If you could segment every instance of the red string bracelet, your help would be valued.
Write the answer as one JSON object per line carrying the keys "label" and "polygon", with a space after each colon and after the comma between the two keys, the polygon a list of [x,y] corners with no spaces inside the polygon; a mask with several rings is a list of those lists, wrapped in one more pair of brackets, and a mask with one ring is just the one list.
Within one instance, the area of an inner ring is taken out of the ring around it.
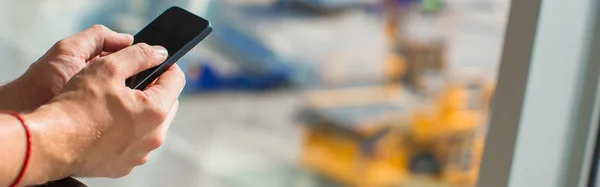
{"label": "red string bracelet", "polygon": [[31,153],[31,136],[29,128],[23,117],[18,113],[14,112],[7,112],[7,114],[9,114],[13,116],[19,120],[25,130],[27,142],[26,155],[23,166],[18,176],[15,180],[11,185],[11,187],[16,187],[22,180],[25,174],[27,168],[30,161]]}

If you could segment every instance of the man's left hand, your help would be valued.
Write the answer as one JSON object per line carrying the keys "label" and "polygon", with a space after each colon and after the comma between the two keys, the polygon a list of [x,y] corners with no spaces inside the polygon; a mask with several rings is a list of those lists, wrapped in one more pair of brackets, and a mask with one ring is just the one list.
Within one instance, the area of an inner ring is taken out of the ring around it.
{"label": "man's left hand", "polygon": [[32,110],[50,101],[74,75],[80,71],[80,70],[100,57],[110,54],[132,45],[133,41],[133,37],[128,34],[123,34],[115,32],[102,25],[95,25],[88,29],[58,42],[43,56],[28,69],[26,73],[14,81],[5,85],[0,87],[0,110],[8,110],[20,112]]}

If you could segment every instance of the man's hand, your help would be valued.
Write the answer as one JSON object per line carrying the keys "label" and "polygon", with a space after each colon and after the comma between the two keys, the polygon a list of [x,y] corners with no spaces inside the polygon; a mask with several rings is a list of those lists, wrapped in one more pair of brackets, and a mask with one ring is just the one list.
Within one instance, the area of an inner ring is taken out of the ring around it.
{"label": "man's hand", "polygon": [[[93,63],[84,68],[67,83],[58,95],[47,104],[24,117],[29,121],[33,134],[33,152],[39,154],[34,154],[31,165],[37,167],[30,172],[43,172],[28,175],[37,178],[43,178],[47,180],[55,180],[68,176],[91,177],[121,177],[130,173],[134,167],[144,164],[148,160],[150,152],[158,147],[163,143],[168,127],[173,119],[178,107],[177,99],[185,84],[185,77],[177,65],[171,67],[145,91],[133,90],[125,86],[125,80],[129,77],[149,68],[159,65],[167,58],[167,51],[162,47],[143,44],[136,44],[109,55],[99,58]],[[56,119],[50,124],[47,119]]]}
{"label": "man's hand", "polygon": [[25,74],[16,80],[6,85],[0,87],[0,110],[25,111],[30,111],[46,103],[52,99],[75,74],[88,65],[101,57],[120,50],[132,45],[133,39],[131,35],[117,33],[101,25],[95,25],[88,29],[58,42],[43,56],[29,68]]}

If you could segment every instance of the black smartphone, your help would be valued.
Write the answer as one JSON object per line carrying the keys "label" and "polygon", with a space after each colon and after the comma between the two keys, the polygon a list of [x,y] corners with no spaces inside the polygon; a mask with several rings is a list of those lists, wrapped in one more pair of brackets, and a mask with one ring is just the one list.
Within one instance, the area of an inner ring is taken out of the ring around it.
{"label": "black smartphone", "polygon": [[155,80],[177,61],[181,58],[212,32],[212,28],[209,21],[185,10],[179,7],[171,7],[160,15],[134,36],[134,44],[142,42],[151,45],[159,45],[165,47],[169,52],[167,59],[161,64],[155,67],[151,68],[131,77],[126,80],[126,85],[133,89],[144,90]]}

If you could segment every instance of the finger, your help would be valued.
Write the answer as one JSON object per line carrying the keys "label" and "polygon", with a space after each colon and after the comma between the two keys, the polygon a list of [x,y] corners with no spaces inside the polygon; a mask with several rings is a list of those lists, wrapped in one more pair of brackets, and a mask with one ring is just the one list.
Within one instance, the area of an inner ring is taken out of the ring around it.
{"label": "finger", "polygon": [[102,51],[100,54],[91,59],[86,62],[88,64],[92,63],[97,60],[101,58],[102,57],[112,54],[113,52]]}
{"label": "finger", "polygon": [[159,108],[163,111],[168,111],[172,106],[175,102],[182,91],[186,83],[184,74],[177,64],[174,64],[164,73],[157,79],[155,84],[144,91],[143,91],[153,103],[157,104]]}
{"label": "finger", "polygon": [[166,119],[163,123],[159,129],[159,134],[162,139],[165,140],[168,132],[168,130],[173,122],[176,115],[178,111],[179,107],[179,102],[177,99],[173,104],[170,111],[169,112]]}
{"label": "finger", "polygon": [[146,153],[145,155],[138,159],[133,163],[136,166],[140,166],[145,164],[150,160],[151,154],[152,153]]}
{"label": "finger", "polygon": [[147,87],[148,88],[154,86],[156,82],[156,80],[152,81]]}
{"label": "finger", "polygon": [[172,106],[167,115],[164,122],[162,123],[146,136],[143,139],[143,143],[144,141],[145,145],[140,147],[141,154],[143,155],[149,152],[159,148],[164,142],[166,138],[168,131],[170,127],[173,122],[179,107],[179,103],[177,100]]}
{"label": "finger", "polygon": [[98,56],[101,57],[107,56],[115,52],[117,51],[102,51],[100,55]]}
{"label": "finger", "polygon": [[123,34],[115,32],[102,25],[94,25],[88,29],[60,41],[53,49],[59,50],[61,54],[62,52],[80,59],[87,61],[97,56],[103,51],[115,52],[131,45],[133,41],[133,37],[128,34]]}
{"label": "finger", "polygon": [[110,70],[115,74],[116,78],[122,79],[124,80],[138,73],[151,68],[157,66],[161,63],[167,58],[168,54],[167,50],[163,47],[159,46],[150,46],[144,43],[138,43],[138,44],[128,47],[117,52],[111,54],[102,58],[101,63]]}
{"label": "finger", "polygon": [[86,64],[90,64],[98,60],[99,58],[100,60],[100,56],[97,56],[87,61]]}

